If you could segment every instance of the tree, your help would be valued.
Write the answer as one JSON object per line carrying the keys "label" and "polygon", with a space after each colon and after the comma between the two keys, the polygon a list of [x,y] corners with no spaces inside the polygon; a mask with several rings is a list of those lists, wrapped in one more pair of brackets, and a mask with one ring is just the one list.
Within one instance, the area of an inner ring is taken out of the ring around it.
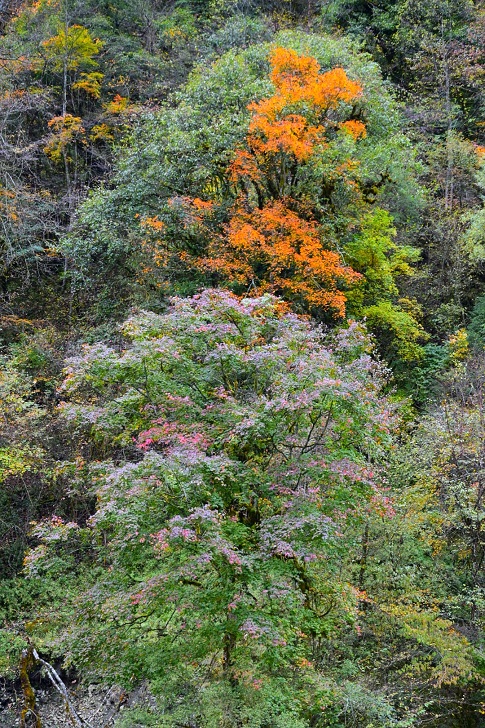
{"label": "tree", "polygon": [[[368,555],[370,570],[367,574],[366,591],[394,604],[394,613],[402,616],[407,612],[411,629],[424,646],[434,630],[436,647],[444,659],[440,665],[428,657],[429,664],[443,671],[442,678],[428,683],[431,694],[439,687],[443,695],[434,697],[429,709],[437,725],[480,726],[483,707],[483,658],[481,651],[484,624],[483,573],[484,550],[483,517],[483,359],[482,355],[474,359],[455,358],[455,363],[443,378],[439,402],[419,420],[392,459],[389,477],[395,486],[397,518],[393,525],[394,536],[384,523],[381,545],[374,551],[379,539],[375,531]],[[437,625],[443,620],[440,636],[429,623],[432,611]],[[458,643],[464,639],[463,647],[461,652]],[[449,637],[455,645],[445,644]],[[429,636],[423,638],[425,629]]]}
{"label": "tree", "polygon": [[24,372],[20,372],[5,358],[1,358],[2,370],[0,376],[0,485],[1,489],[0,504],[2,516],[0,531],[1,535],[0,561],[3,578],[10,578],[15,575],[21,566],[29,523],[35,512],[38,500],[38,494],[42,489],[39,484],[40,476],[46,453],[41,443],[46,413],[34,400],[32,383]]}
{"label": "tree", "polygon": [[[284,99],[287,89],[276,90],[269,77],[268,58],[275,46],[257,44],[240,53],[231,50],[213,65],[197,69],[177,96],[176,105],[144,116],[120,157],[112,187],[98,190],[81,210],[64,249],[83,278],[93,275],[100,283],[105,271],[112,277],[123,271],[118,285],[125,290],[131,279],[142,283],[136,294],[152,306],[159,306],[160,291],[193,292],[196,286],[221,281],[217,266],[207,267],[209,257],[219,260],[226,245],[228,260],[234,253],[228,245],[227,227],[234,216],[234,229],[239,228],[237,211],[254,219],[256,233],[265,223],[257,219],[264,205],[268,204],[267,218],[275,201],[287,220],[300,218],[305,229],[318,230],[320,245],[313,249],[312,260],[323,254],[336,266],[343,253],[340,274],[326,279],[321,290],[342,291],[349,274],[345,246],[358,230],[365,211],[377,203],[389,207],[399,222],[411,219],[416,212],[410,145],[400,131],[401,122],[396,107],[383,85],[378,68],[343,39],[289,32],[276,36],[275,43],[294,64],[298,58],[311,60],[301,79],[310,96],[282,109],[280,118],[299,117],[304,126],[291,132],[292,143],[310,142],[310,157],[297,159],[291,149],[279,154],[265,149],[252,153],[247,145],[259,138],[259,144],[268,143],[260,129],[249,130],[249,124],[270,123],[275,131],[278,122],[248,109],[249,105]],[[260,203],[254,181],[244,172],[244,154],[248,154],[262,175]],[[297,277],[317,293],[314,270],[307,276],[308,267],[298,264]],[[341,99],[324,98],[326,83],[338,89],[338,72],[345,86]],[[266,258],[260,272],[269,274],[270,265],[282,266],[284,261]],[[298,171],[294,181],[289,172],[283,183],[285,163]],[[155,218],[166,226],[155,230],[146,222]],[[300,308],[304,308],[304,298],[288,291]],[[246,291],[252,280],[246,275],[238,291]],[[206,210],[191,204],[189,199],[206,203]],[[342,68],[346,71],[317,71],[321,69]],[[159,265],[148,254],[152,249]],[[355,104],[347,99],[356,94]],[[311,93],[322,94],[312,100]]]}
{"label": "tree", "polygon": [[48,70],[54,73],[62,74],[62,116],[66,116],[67,108],[67,93],[69,80],[68,73],[98,67],[94,57],[98,54],[102,46],[101,41],[92,39],[88,29],[80,25],[69,25],[67,19],[65,24],[56,35],[42,42],[42,52],[43,60]]}
{"label": "tree", "polygon": [[427,339],[427,333],[419,322],[422,314],[418,303],[414,300],[407,299],[399,295],[398,282],[414,275],[413,263],[417,262],[420,257],[419,250],[410,246],[399,245],[393,240],[397,230],[392,227],[392,220],[387,211],[377,208],[363,219],[360,234],[355,236],[347,247],[347,259],[352,268],[361,274],[363,278],[362,282],[347,294],[349,315],[364,316],[369,330],[375,334],[381,354],[393,368],[398,380],[402,381],[401,367],[409,367],[410,362],[420,362],[424,353],[422,345]]}
{"label": "tree", "polygon": [[[310,166],[310,175],[329,146],[327,138],[330,129],[340,129],[356,139],[365,135],[365,125],[357,120],[345,120],[345,112],[339,114],[342,104],[356,102],[362,93],[361,85],[349,79],[343,69],[334,69],[321,75],[317,60],[277,46],[270,54],[270,78],[276,92],[272,96],[250,105],[251,117],[245,145],[237,151],[229,170],[230,178],[237,191],[237,198],[229,213],[226,238],[217,233],[209,244],[208,253],[199,263],[206,269],[217,271],[256,293],[266,290],[284,295],[287,300],[295,300],[310,310],[333,310],[337,316],[343,316],[345,298],[339,288],[342,283],[350,284],[360,277],[344,265],[337,251],[325,249],[307,190],[300,180],[307,178],[306,163]],[[344,158],[340,160],[341,178],[351,186],[351,180],[345,180],[345,169],[351,169],[351,161]],[[321,181],[322,187],[328,186],[328,202],[337,183],[326,176]],[[325,203],[321,194],[320,207]]]}
{"label": "tree", "polygon": [[[359,325],[337,333],[331,349],[318,328],[286,311],[286,306],[272,296],[242,300],[222,291],[207,291],[191,299],[175,299],[166,315],[143,313],[128,319],[122,330],[130,343],[120,352],[98,344],[87,348],[69,363],[64,387],[63,418],[82,448],[87,437],[106,454],[103,461],[86,466],[97,482],[99,505],[86,527],[54,518],[38,524],[34,531],[44,544],[26,559],[33,578],[50,579],[64,562],[86,586],[83,596],[76,595],[76,625],[70,612],[65,628],[56,628],[65,654],[78,665],[126,681],[136,674],[162,686],[165,704],[185,693],[180,709],[166,707],[174,722],[208,709],[208,695],[217,696],[212,710],[249,713],[253,699],[265,706],[277,726],[286,718],[307,726],[326,702],[318,666],[324,658],[327,638],[355,620],[357,588],[339,575],[348,530],[372,510],[386,515],[390,507],[378,479],[379,462],[386,456],[395,419],[389,403],[381,397],[382,373],[368,355],[368,341]],[[201,672],[209,679],[207,697],[196,698]],[[88,561],[75,567],[69,554],[84,552]],[[281,706],[272,705],[271,692],[281,695]]]}

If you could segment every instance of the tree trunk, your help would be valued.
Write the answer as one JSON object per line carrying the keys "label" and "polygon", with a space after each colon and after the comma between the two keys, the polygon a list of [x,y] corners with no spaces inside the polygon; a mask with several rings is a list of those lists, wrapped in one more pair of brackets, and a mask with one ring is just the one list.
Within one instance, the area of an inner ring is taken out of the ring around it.
{"label": "tree trunk", "polygon": [[42,728],[42,723],[39,714],[35,712],[36,704],[35,693],[30,682],[29,674],[36,662],[33,652],[33,648],[29,645],[21,654],[19,669],[21,685],[24,698],[24,707],[21,712],[20,723],[20,728]]}

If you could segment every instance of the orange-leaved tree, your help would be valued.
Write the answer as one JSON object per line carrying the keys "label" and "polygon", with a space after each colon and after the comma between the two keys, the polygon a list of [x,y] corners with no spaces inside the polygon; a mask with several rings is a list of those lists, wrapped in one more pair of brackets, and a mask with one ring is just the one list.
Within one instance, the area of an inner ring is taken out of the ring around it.
{"label": "orange-leaved tree", "polygon": [[356,166],[349,152],[356,140],[366,135],[365,124],[352,116],[352,107],[362,95],[362,86],[349,78],[341,67],[322,73],[317,60],[278,46],[270,54],[271,78],[274,94],[248,106],[251,116],[245,142],[237,149],[227,172],[234,196],[228,211],[229,219],[222,228],[214,222],[220,219],[220,200],[215,199],[213,205],[203,205],[200,200],[184,200],[188,216],[200,235],[206,235],[207,254],[192,259],[196,266],[219,276],[254,294],[268,291],[282,296],[301,309],[329,311],[339,317],[345,314],[345,288],[357,282],[361,276],[345,264],[326,223],[326,211],[331,215],[333,189],[339,184],[356,207],[362,202],[354,176]]}
{"label": "orange-leaved tree", "polygon": [[365,137],[365,125],[357,120],[337,121],[339,115],[332,116],[342,103],[356,101],[362,94],[362,88],[358,83],[349,79],[342,68],[336,68],[321,74],[319,65],[314,58],[299,55],[294,51],[282,48],[275,48],[270,56],[271,72],[270,77],[275,89],[274,95],[248,106],[252,114],[245,149],[238,150],[231,171],[235,183],[248,178],[259,188],[261,194],[274,198],[280,198],[292,194],[298,182],[299,166],[310,159],[315,152],[327,145],[327,131],[331,128],[343,128],[355,138]]}

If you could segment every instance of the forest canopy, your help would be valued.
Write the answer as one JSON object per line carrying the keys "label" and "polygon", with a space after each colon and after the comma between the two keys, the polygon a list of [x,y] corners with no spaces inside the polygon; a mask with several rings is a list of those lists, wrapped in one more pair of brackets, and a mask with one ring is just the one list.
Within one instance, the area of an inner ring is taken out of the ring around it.
{"label": "forest canopy", "polygon": [[481,1],[239,0],[116,1],[99,5],[89,0],[6,0],[0,11],[0,719],[7,728],[108,726],[130,728],[481,728],[485,713],[485,481],[484,477],[485,217],[485,6]]}

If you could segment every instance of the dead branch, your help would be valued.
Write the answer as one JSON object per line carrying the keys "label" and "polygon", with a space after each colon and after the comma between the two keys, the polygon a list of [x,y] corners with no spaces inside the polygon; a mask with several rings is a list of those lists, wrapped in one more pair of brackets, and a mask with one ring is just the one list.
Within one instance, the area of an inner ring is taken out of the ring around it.
{"label": "dead branch", "polygon": [[55,689],[60,693],[64,700],[67,713],[71,721],[76,728],[93,728],[84,719],[79,716],[73,705],[68,693],[66,686],[52,665],[41,658],[40,657],[34,648],[32,653],[35,660],[44,667],[47,675],[51,681]]}

